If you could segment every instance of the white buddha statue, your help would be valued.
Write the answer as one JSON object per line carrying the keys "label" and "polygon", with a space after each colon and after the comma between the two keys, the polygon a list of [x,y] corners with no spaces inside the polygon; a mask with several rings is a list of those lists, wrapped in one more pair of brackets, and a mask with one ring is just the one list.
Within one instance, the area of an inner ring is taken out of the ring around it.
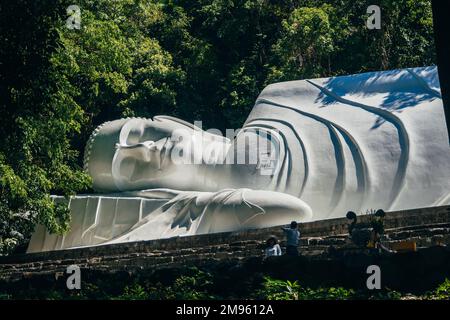
{"label": "white buddha statue", "polygon": [[[263,90],[243,127],[235,137],[227,138],[173,117],[159,116],[152,119],[134,118],[116,120],[102,124],[96,129],[87,143],[85,155],[85,170],[92,176],[94,189],[100,193],[74,196],[69,202],[72,215],[71,230],[66,236],[49,235],[43,227],[38,227],[30,243],[29,252],[113,243],[265,227],[286,224],[293,220],[300,222],[345,216],[348,210],[363,212],[371,209],[396,210],[450,204],[450,151],[436,67],[421,68],[368,73],[332,78],[295,81],[272,84]],[[66,201],[60,197],[55,197],[55,201]]]}

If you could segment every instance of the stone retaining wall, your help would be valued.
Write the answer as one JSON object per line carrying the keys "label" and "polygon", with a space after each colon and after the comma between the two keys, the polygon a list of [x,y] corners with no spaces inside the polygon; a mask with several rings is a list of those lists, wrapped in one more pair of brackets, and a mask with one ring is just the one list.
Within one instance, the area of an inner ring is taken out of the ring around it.
{"label": "stone retaining wall", "polygon": [[[7,280],[19,279],[35,274],[50,274],[64,271],[67,265],[76,264],[83,268],[112,272],[121,271],[133,272],[149,268],[153,268],[184,266],[189,264],[198,265],[212,261],[235,260],[262,256],[265,241],[271,234],[283,239],[283,235],[280,227],[272,228],[213,234],[146,241],[38,253],[14,255],[6,257],[0,257],[0,279]],[[407,239],[416,241],[419,247],[427,247],[450,244],[450,206],[409,210],[387,213],[385,220],[386,233],[384,240],[386,244]],[[334,249],[348,246],[347,234],[348,222],[347,218],[341,218],[304,223],[300,225],[302,236],[300,247],[303,256],[308,256],[312,259],[328,259],[328,251],[331,245]],[[368,220],[370,216],[360,216],[359,221],[363,222]],[[285,241],[281,241],[282,247]]]}

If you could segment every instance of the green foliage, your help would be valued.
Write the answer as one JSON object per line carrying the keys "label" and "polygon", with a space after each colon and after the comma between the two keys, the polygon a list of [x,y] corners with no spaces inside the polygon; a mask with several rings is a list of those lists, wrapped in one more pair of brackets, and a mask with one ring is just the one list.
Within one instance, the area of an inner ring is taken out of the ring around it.
{"label": "green foliage", "polygon": [[2,117],[0,152],[0,254],[11,252],[15,247],[26,242],[37,223],[43,224],[52,232],[62,233],[68,230],[69,216],[67,208],[56,206],[50,198],[51,194],[68,196],[80,192],[90,192],[91,179],[81,170],[84,146],[92,130],[100,123],[124,116],[141,116],[150,117],[160,114],[177,116],[188,121],[202,120],[206,128],[239,128],[245,120],[259,92],[270,82],[355,73],[365,71],[419,66],[433,64],[435,60],[430,2],[426,0],[381,0],[376,2],[382,7],[382,30],[368,30],[365,26],[367,1],[319,0],[294,1],[239,0],[160,1],[156,0],[85,0],[79,3],[81,10],[81,30],[71,30],[65,27],[66,9],[74,1],[64,0],[18,0],[2,2],[0,10],[0,113]]}
{"label": "green foliage", "polygon": [[328,288],[322,288],[314,289],[306,288],[302,294],[300,299],[311,300],[346,300],[351,299],[355,297],[355,292],[350,289],[350,290],[340,287],[332,287]]}
{"label": "green foliage", "polygon": [[176,278],[172,285],[168,286],[164,286],[159,283],[154,286],[148,286],[148,299],[164,299],[187,300],[197,300],[214,299],[214,295],[209,293],[212,285],[212,275],[197,269],[197,268],[187,270],[187,274],[183,274]]}
{"label": "green foliage", "polygon": [[116,299],[121,300],[145,300],[149,299],[149,294],[147,293],[146,292],[144,288],[138,284],[133,284],[135,285],[125,287],[124,291],[125,292]]}
{"label": "green foliage", "polygon": [[6,294],[0,293],[0,300],[11,300],[12,298],[12,296],[8,294]]}
{"label": "green foliage", "polygon": [[[28,279],[22,284],[14,283],[7,284],[1,283],[0,300],[28,299],[51,300],[80,300],[91,299],[110,300],[164,300],[171,299],[182,300],[231,299],[216,285],[217,276],[195,268],[186,268],[171,281],[165,284],[159,283],[160,278],[142,276],[124,279],[118,279],[113,275],[83,281],[81,290],[67,290],[64,282],[57,284],[53,281],[47,283],[40,281],[36,282],[39,287],[35,287]],[[263,277],[263,283],[252,283],[249,291],[254,294],[233,296],[232,298],[243,299],[292,300],[398,300],[409,299],[432,300],[449,300],[450,280],[447,279],[434,290],[421,295],[414,295],[385,288],[381,290],[357,290],[340,287],[327,287],[311,288],[301,286],[298,281],[289,281]]]}
{"label": "green foliage", "polygon": [[301,288],[297,281],[293,282],[274,279],[268,277],[264,277],[263,289],[258,292],[258,295],[265,299],[272,300],[299,300],[299,292]]}
{"label": "green foliage", "polygon": [[290,282],[292,281],[275,279],[265,276],[262,289],[258,290],[256,297],[259,298],[271,300],[353,300],[357,299],[382,300],[399,300],[403,295],[399,292],[387,289],[374,291],[356,291],[352,289],[348,289],[341,287],[325,287],[313,288],[301,286],[298,281]]}
{"label": "green foliage", "polygon": [[365,292],[364,294],[360,294],[359,299],[380,300],[401,300],[402,298],[402,293],[399,292],[394,290],[384,289],[386,290],[378,290],[374,292],[369,292],[371,293]]}
{"label": "green foliage", "polygon": [[273,279],[269,277],[264,278],[263,288],[257,294],[264,299],[273,300],[343,300],[350,299],[355,297],[355,292],[352,290],[348,290],[341,287],[321,288],[315,289],[302,287],[297,281],[292,282],[288,281]]}
{"label": "green foliage", "polygon": [[427,298],[429,299],[436,300],[450,300],[450,280],[446,278],[444,282],[438,286],[435,290],[427,294]]}
{"label": "green foliage", "polygon": [[[79,170],[78,160],[79,152],[71,147],[71,139],[81,131],[83,109],[73,101],[73,86],[62,77],[51,62],[57,46],[55,39],[56,35],[57,12],[52,7],[52,0],[41,5],[27,1],[18,1],[13,3],[2,3],[1,17],[2,25],[0,37],[3,45],[0,50],[2,69],[0,73],[0,93],[3,98],[0,102],[0,111],[2,118],[0,152],[0,254],[9,252],[17,245],[26,240],[36,223],[44,224],[51,232],[61,233],[67,230],[69,216],[68,209],[56,206],[50,198],[50,193],[58,193],[66,196],[85,189],[90,185],[90,178]],[[20,11],[16,8],[26,8]]]}
{"label": "green foliage", "polygon": [[303,7],[294,10],[287,19],[282,21],[282,30],[280,38],[273,47],[273,52],[279,61],[276,65],[272,66],[267,81],[272,82],[310,77],[318,77],[328,72],[320,62],[327,58],[333,49],[332,32],[327,11],[328,5],[325,5],[320,8],[315,8]]}

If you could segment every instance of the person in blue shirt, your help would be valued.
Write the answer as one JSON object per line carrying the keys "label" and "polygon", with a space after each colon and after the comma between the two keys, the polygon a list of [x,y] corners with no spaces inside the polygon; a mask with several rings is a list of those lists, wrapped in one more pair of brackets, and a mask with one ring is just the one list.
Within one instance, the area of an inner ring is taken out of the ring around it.
{"label": "person in blue shirt", "polygon": [[292,221],[289,228],[284,227],[282,228],[285,234],[287,239],[286,244],[286,254],[292,256],[298,256],[298,246],[300,238],[300,233],[298,230],[298,225],[296,221]]}

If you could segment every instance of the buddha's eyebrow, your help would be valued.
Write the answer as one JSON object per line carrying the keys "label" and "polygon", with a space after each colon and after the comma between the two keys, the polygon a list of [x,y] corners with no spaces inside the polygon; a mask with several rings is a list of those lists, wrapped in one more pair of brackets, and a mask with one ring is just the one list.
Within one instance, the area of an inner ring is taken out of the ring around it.
{"label": "buddha's eyebrow", "polygon": [[155,142],[153,141],[146,141],[144,142],[138,143],[130,145],[117,143],[115,144],[115,148],[118,149],[133,149],[143,147],[151,147],[155,145]]}

